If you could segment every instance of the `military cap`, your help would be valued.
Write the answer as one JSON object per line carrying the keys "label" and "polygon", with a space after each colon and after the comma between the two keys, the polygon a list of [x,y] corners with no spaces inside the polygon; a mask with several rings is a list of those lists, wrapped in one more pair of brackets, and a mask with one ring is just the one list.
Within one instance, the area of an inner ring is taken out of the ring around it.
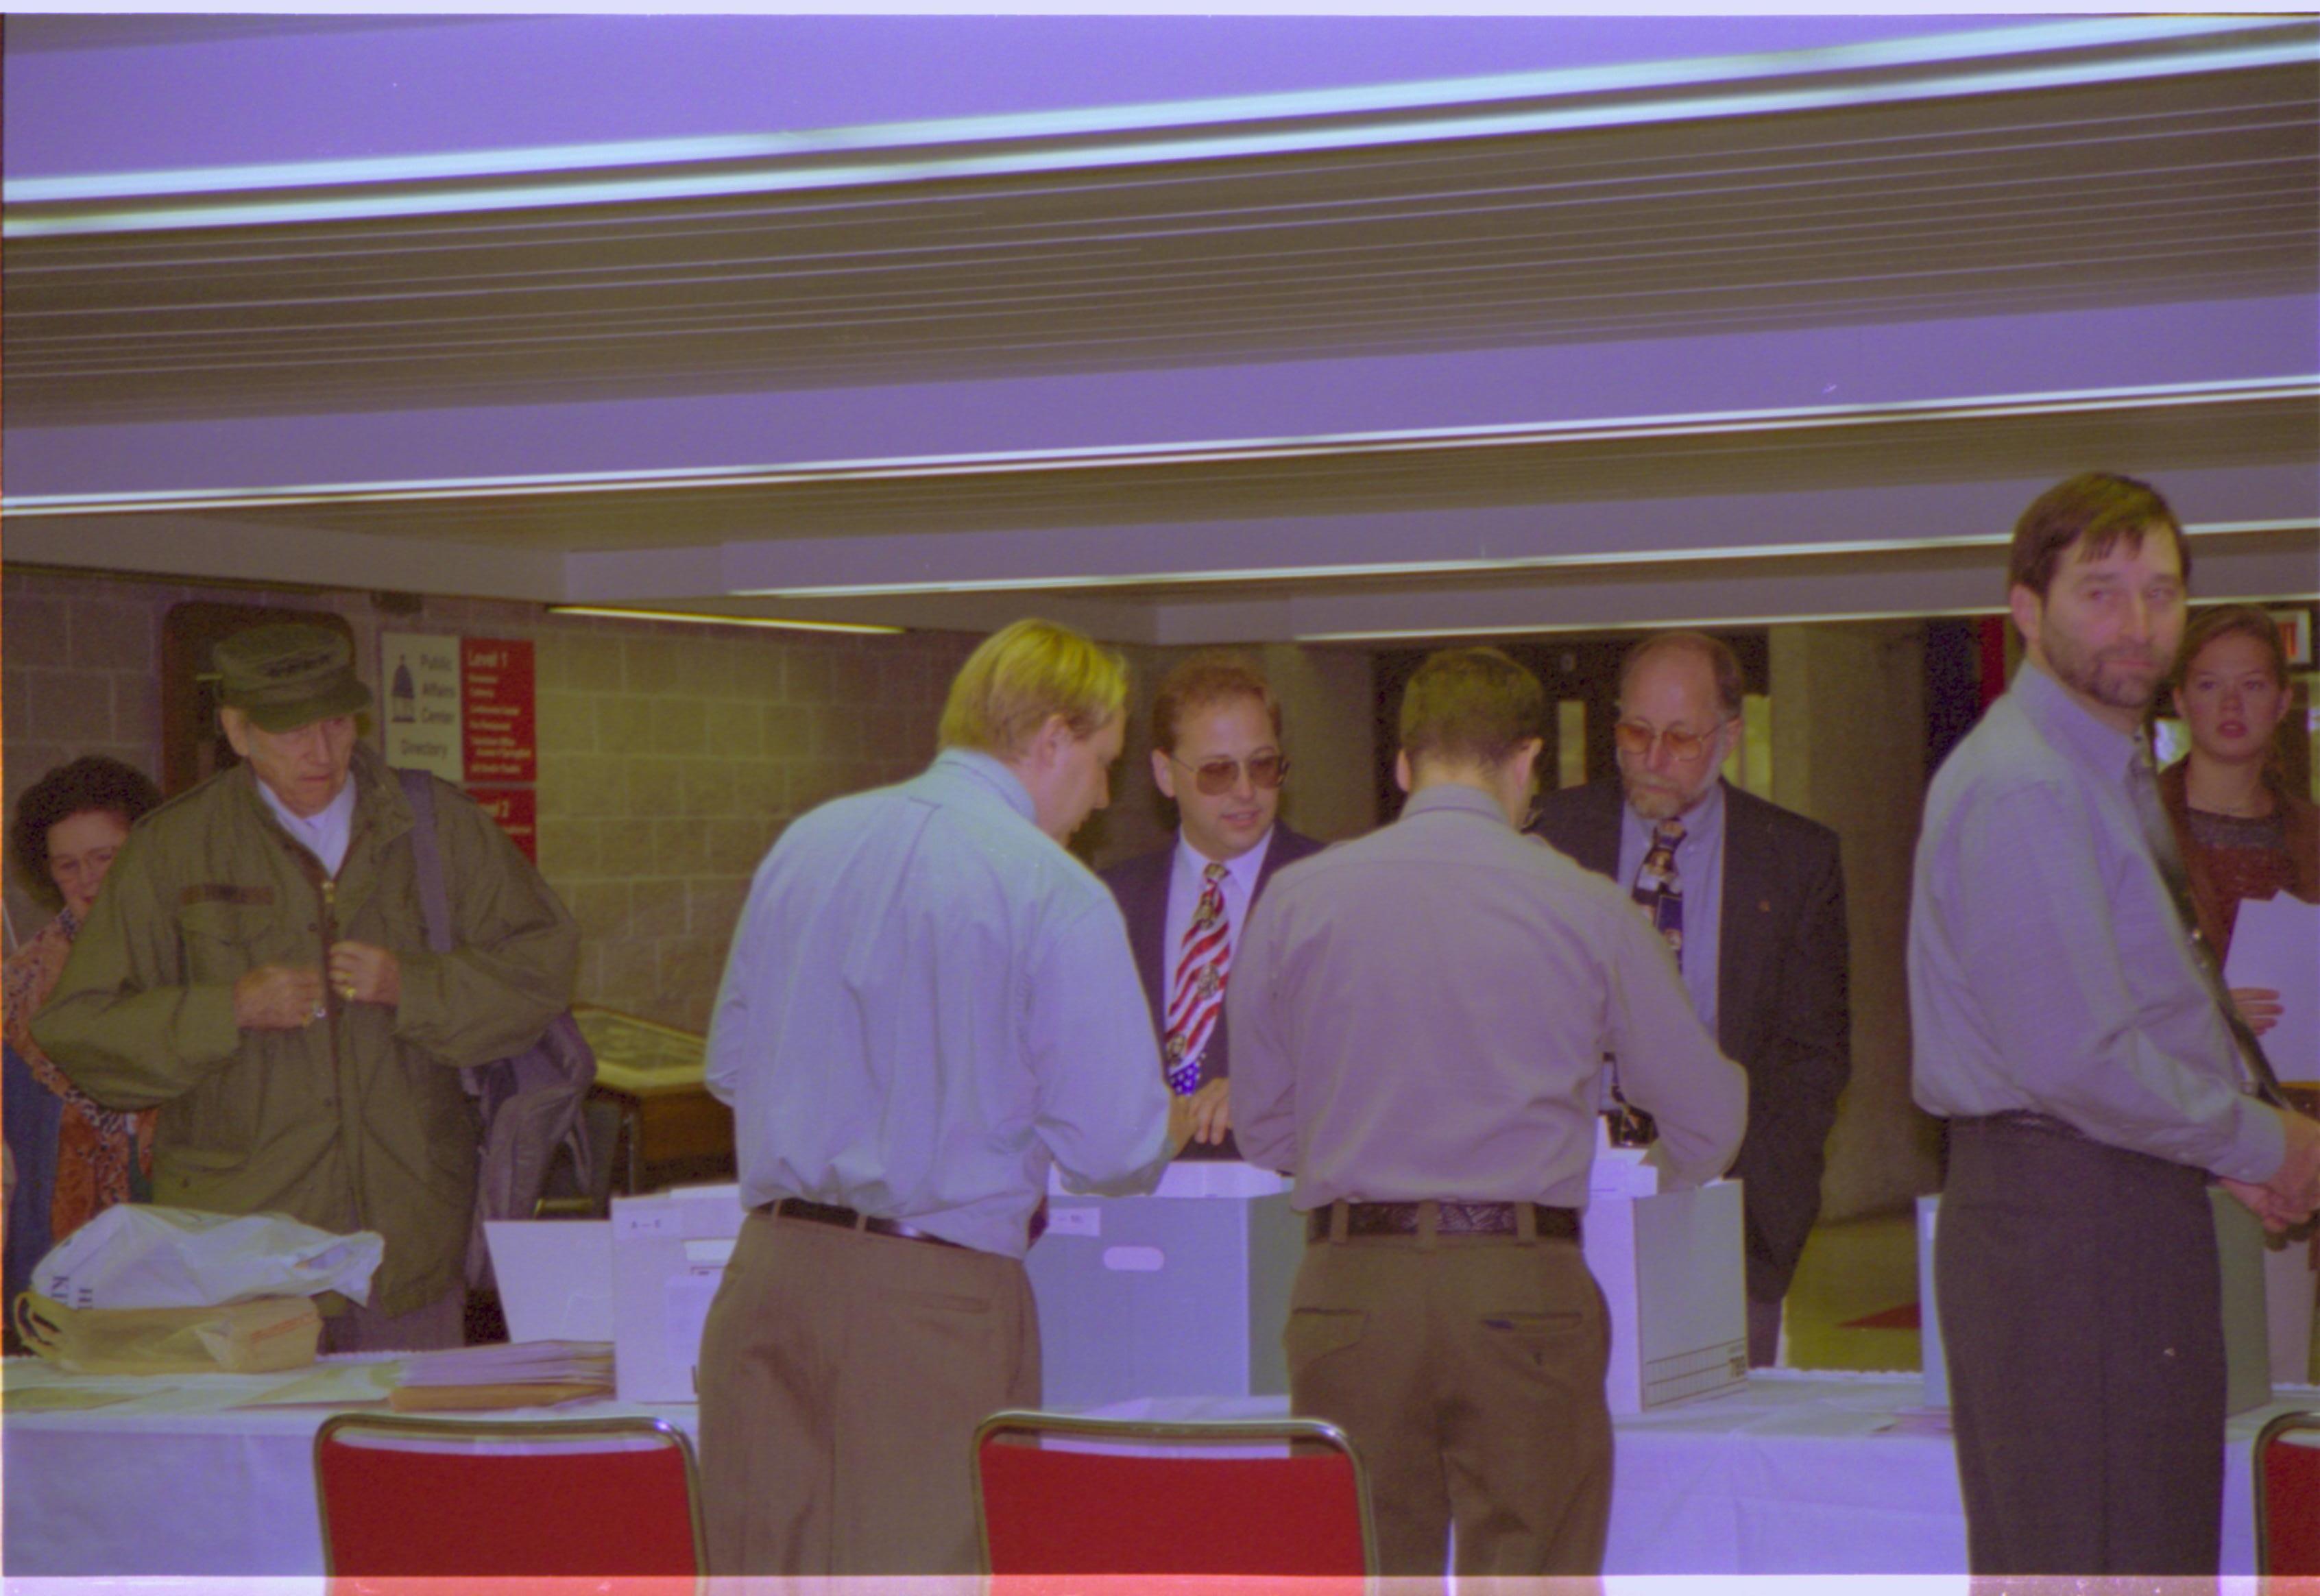
{"label": "military cap", "polygon": [[213,648],[222,704],[243,712],[253,724],[269,733],[285,733],[316,721],[369,710],[372,696],[354,673],[349,639],[334,630],[302,623],[274,623],[251,628],[221,640]]}

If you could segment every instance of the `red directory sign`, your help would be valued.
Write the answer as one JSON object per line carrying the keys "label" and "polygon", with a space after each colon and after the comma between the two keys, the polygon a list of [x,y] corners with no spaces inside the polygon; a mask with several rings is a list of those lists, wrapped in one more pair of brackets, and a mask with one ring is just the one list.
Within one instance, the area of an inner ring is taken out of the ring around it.
{"label": "red directory sign", "polygon": [[537,783],[536,698],[533,644],[529,640],[503,640],[469,638],[462,639],[463,734],[467,780],[471,783]]}
{"label": "red directory sign", "polygon": [[501,826],[536,868],[538,863],[536,790],[530,787],[485,787],[467,788],[469,796]]}

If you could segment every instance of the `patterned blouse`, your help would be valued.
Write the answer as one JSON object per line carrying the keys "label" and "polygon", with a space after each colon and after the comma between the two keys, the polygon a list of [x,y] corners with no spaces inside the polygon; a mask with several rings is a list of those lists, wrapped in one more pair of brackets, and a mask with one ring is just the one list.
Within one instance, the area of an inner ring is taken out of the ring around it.
{"label": "patterned blouse", "polygon": [[2280,812],[2256,820],[2189,809],[2190,846],[2202,855],[2216,891],[2223,933],[2216,951],[2219,958],[2226,955],[2240,902],[2246,899],[2270,899],[2281,891],[2293,891],[2295,872]]}
{"label": "patterned blouse", "polygon": [[0,994],[5,994],[5,1016],[0,1021],[6,1039],[43,1087],[62,1101],[55,1183],[50,1212],[52,1238],[60,1241],[105,1207],[131,1199],[132,1166],[140,1186],[151,1175],[155,1110],[125,1112],[104,1109],[72,1084],[32,1040],[29,1022],[57,984],[80,923],[68,907],[0,966]]}

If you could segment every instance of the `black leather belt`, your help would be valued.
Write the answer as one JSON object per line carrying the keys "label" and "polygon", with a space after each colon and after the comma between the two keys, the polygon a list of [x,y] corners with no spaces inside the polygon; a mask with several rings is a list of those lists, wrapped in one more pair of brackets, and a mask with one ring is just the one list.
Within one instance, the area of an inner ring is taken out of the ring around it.
{"label": "black leather belt", "polygon": [[788,1198],[764,1206],[758,1211],[770,1211],[781,1217],[964,1250],[961,1245],[898,1220],[863,1214],[848,1207],[820,1203],[799,1198]]}
{"label": "black leather belt", "polygon": [[[1539,1204],[1443,1202],[1435,1204],[1436,1236],[1518,1236],[1520,1211],[1528,1207],[1534,1215],[1536,1234],[1540,1238],[1577,1240],[1581,1232],[1577,1211]],[[1346,1210],[1347,1238],[1420,1235],[1420,1202],[1348,1202],[1310,1211],[1308,1217],[1308,1241],[1318,1242],[1330,1238],[1333,1210],[1341,1206]]]}

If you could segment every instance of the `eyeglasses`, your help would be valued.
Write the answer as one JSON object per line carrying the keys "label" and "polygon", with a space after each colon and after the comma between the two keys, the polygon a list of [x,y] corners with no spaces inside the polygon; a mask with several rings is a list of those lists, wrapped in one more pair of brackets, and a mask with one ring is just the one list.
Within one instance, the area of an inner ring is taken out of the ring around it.
{"label": "eyeglasses", "polygon": [[1638,721],[1620,721],[1613,728],[1616,746],[1620,753],[1637,757],[1648,757],[1656,743],[1663,741],[1671,758],[1684,762],[1698,758],[1706,752],[1723,728],[1732,722],[1728,718],[1699,734],[1671,729],[1657,730]]}
{"label": "eyeglasses", "polygon": [[[1237,784],[1244,762],[1228,758],[1212,759],[1196,766],[1169,753],[1170,761],[1192,772],[1198,790],[1205,795],[1217,796],[1230,793]],[[1254,755],[1245,762],[1248,779],[1253,788],[1279,789],[1289,769],[1289,761],[1282,755],[1269,752]]]}

